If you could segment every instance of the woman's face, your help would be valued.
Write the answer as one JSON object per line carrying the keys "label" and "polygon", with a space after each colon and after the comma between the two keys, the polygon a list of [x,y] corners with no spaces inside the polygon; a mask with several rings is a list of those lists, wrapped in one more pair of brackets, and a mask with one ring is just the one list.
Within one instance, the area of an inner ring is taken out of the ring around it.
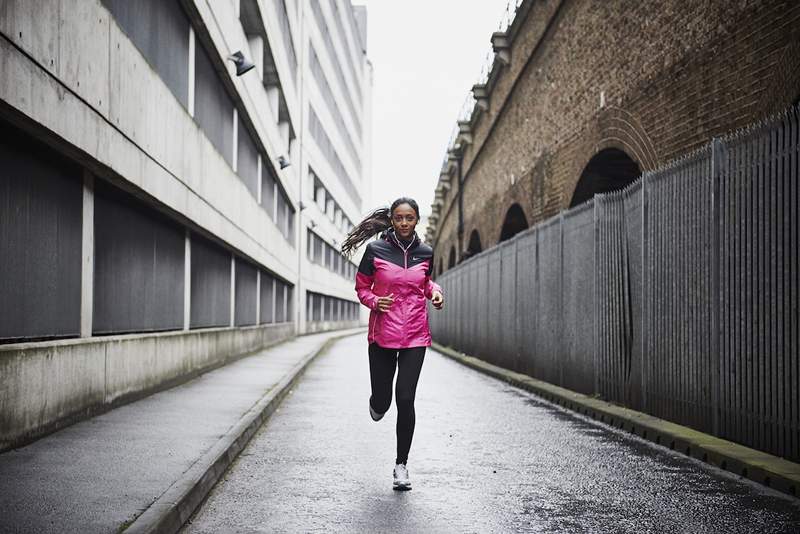
{"label": "woman's face", "polygon": [[392,224],[397,235],[403,239],[408,239],[412,236],[418,221],[415,210],[407,203],[402,203],[395,208],[392,213]]}

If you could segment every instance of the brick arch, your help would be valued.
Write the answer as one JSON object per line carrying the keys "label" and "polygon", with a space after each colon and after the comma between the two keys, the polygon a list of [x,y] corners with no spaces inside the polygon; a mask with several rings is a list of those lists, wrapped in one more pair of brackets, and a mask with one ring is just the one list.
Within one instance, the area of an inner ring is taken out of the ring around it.
{"label": "brick arch", "polygon": [[455,247],[451,245],[448,257],[447,269],[453,268],[456,264],[457,260]]}
{"label": "brick arch", "polygon": [[595,194],[608,192],[622,189],[637,179],[641,174],[642,170],[640,165],[625,151],[615,147],[609,147],[597,152],[589,161],[584,168],[573,191],[570,203],[571,208],[591,199]]}
{"label": "brick arch", "polygon": [[498,243],[509,239],[518,233],[525,230],[529,227],[529,218],[525,213],[520,203],[514,201],[505,212],[503,218]]}
{"label": "brick arch", "polygon": [[784,111],[790,104],[796,106],[800,103],[800,38],[786,45],[776,61],[775,67],[769,72],[771,91],[763,91],[762,95],[752,118],[754,120],[762,116]]}
{"label": "brick arch", "polygon": [[599,137],[594,147],[594,153],[588,157],[584,165],[596,154],[605,149],[614,148],[624,151],[637,163],[642,171],[652,170],[658,167],[661,162],[655,146],[637,116],[619,107],[612,106],[605,109],[599,118]]}
{"label": "brick arch", "polygon": [[462,261],[471,257],[479,253],[483,250],[483,246],[478,228],[474,228],[469,234],[468,243],[467,248],[462,258]]}
{"label": "brick arch", "polygon": [[637,164],[641,172],[657,168],[661,163],[661,157],[637,115],[615,106],[608,106],[601,111],[590,126],[563,143],[564,155],[569,162],[568,166],[561,170],[559,179],[564,181],[561,190],[561,210],[570,206],[582,175],[590,161],[605,150],[614,149],[624,152]]}

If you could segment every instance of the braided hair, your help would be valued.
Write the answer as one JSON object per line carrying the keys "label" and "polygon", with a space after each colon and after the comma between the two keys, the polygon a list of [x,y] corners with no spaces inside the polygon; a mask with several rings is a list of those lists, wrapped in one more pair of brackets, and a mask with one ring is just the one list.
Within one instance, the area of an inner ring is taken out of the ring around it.
{"label": "braided hair", "polygon": [[391,228],[392,228],[391,216],[395,208],[402,204],[408,204],[415,212],[418,220],[419,218],[419,210],[417,202],[413,199],[406,197],[400,197],[393,202],[390,207],[383,207],[374,210],[370,213],[357,225],[353,229],[347,236],[341,247],[342,254],[350,258],[357,248],[370,238]]}

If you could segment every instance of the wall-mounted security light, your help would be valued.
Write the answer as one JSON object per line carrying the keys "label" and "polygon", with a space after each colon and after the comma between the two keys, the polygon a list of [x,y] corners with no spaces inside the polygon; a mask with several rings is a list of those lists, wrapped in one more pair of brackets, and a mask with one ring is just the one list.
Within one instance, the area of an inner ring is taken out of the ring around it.
{"label": "wall-mounted security light", "polygon": [[282,156],[279,156],[277,160],[279,164],[281,170],[291,165],[291,163],[288,159],[281,155]]}
{"label": "wall-mounted security light", "polygon": [[254,68],[256,65],[247,59],[246,59],[241,51],[237,51],[227,58],[232,61],[236,67],[236,75],[241,76],[245,73]]}

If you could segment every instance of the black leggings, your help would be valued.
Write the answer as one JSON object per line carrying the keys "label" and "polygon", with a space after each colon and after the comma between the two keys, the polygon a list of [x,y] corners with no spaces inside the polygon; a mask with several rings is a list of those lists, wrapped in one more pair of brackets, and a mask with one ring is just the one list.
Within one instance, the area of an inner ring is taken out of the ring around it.
{"label": "black leggings", "polygon": [[370,404],[377,413],[386,413],[391,405],[392,393],[392,383],[396,366],[399,369],[395,392],[398,414],[396,426],[397,440],[397,454],[396,463],[406,464],[414,431],[415,421],[414,400],[418,381],[424,358],[426,346],[401,349],[386,349],[373,343],[369,345],[369,355],[371,386],[372,393],[370,399]]}

